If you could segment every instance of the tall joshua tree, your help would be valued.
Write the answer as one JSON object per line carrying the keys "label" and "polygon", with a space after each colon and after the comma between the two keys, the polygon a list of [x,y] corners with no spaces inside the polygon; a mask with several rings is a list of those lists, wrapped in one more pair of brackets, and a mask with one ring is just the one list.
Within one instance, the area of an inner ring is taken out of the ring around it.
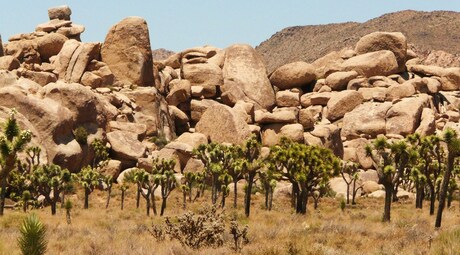
{"label": "tall joshua tree", "polygon": [[457,133],[452,129],[447,129],[444,133],[443,137],[443,141],[447,144],[447,166],[444,173],[440,189],[439,198],[439,204],[437,213],[436,217],[435,226],[437,228],[441,227],[442,215],[445,207],[448,190],[450,181],[454,167],[454,163],[456,158],[460,156],[460,140],[457,136]]}
{"label": "tall joshua tree", "polygon": [[385,137],[380,137],[373,141],[375,142],[371,145],[366,146],[366,152],[368,156],[372,159],[374,167],[377,171],[379,183],[383,185],[385,189],[385,203],[384,208],[383,221],[386,222],[390,221],[391,217],[391,209],[392,197],[394,190],[394,185],[399,175],[394,166],[394,159],[391,153],[390,146]]}
{"label": "tall joshua tree", "polygon": [[25,147],[31,140],[32,135],[30,131],[21,131],[16,120],[15,115],[16,111],[12,110],[9,117],[3,127],[3,132],[0,136],[0,164],[1,168],[0,175],[1,183],[0,206],[0,216],[4,215],[4,209],[7,185],[7,180],[10,173],[15,167],[17,163],[17,156],[19,152],[23,151]]}

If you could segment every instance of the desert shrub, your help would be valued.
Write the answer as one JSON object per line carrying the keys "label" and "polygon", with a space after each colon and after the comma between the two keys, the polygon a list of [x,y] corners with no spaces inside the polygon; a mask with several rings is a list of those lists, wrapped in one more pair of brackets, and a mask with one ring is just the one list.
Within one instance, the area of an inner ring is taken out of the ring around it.
{"label": "desert shrub", "polygon": [[87,143],[88,133],[86,129],[82,126],[80,126],[73,130],[73,132],[75,139],[78,143],[82,145],[86,145]]}
{"label": "desert shrub", "polygon": [[23,255],[38,255],[45,254],[47,248],[46,233],[46,229],[44,225],[43,225],[35,214],[33,214],[25,218],[20,229],[20,236],[18,239],[18,245]]}
{"label": "desert shrub", "polygon": [[234,242],[234,247],[233,247],[235,251],[239,252],[245,244],[249,243],[249,240],[247,236],[248,232],[248,225],[241,229],[237,221],[236,220],[232,220],[230,224],[230,234],[232,235]]}
{"label": "desert shrub", "polygon": [[176,222],[172,222],[168,216],[165,220],[165,224],[162,231],[160,226],[154,226],[150,232],[152,235],[156,236],[157,240],[163,240],[165,235],[169,236],[171,239],[175,239],[179,241],[181,245],[189,247],[193,249],[199,249],[205,247],[210,247],[214,248],[222,246],[224,243],[224,239],[225,225],[223,213],[218,211],[215,206],[206,208],[198,214],[192,212],[188,212],[176,218]]}
{"label": "desert shrub", "polygon": [[168,141],[165,135],[163,134],[161,134],[156,137],[153,137],[149,140],[152,142],[160,149],[164,148],[168,143]]}

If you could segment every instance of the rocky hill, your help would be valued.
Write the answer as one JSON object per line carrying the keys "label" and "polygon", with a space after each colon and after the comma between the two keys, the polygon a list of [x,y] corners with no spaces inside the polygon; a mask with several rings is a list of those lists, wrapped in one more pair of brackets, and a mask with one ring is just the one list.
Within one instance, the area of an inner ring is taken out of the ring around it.
{"label": "rocky hill", "polygon": [[433,51],[441,50],[451,54],[456,54],[453,66],[458,63],[460,56],[460,48],[458,44],[460,32],[460,13],[443,11],[425,12],[407,10],[399,12],[387,14],[363,23],[350,22],[337,24],[300,26],[286,28],[276,33],[269,39],[261,43],[256,49],[264,58],[269,72],[284,64],[299,60],[305,61],[310,63],[332,51],[338,51],[347,47],[353,47],[360,37],[376,31],[386,31],[390,32],[395,31],[402,32],[407,38],[409,43],[414,45],[415,50],[421,57],[425,58]]}
{"label": "rocky hill", "polygon": [[152,57],[154,61],[161,60],[163,60],[174,54],[175,52],[161,48],[159,49],[152,50]]}
{"label": "rocky hill", "polygon": [[[364,147],[379,135],[391,139],[400,139],[414,132],[426,135],[442,132],[448,126],[459,131],[460,110],[460,66],[447,68],[423,64],[419,56],[408,48],[408,38],[401,32],[376,32],[359,37],[351,29],[356,23],[328,26],[340,29],[357,43],[348,42],[351,48],[339,51],[326,52],[327,48],[317,52],[319,59],[312,64],[301,61],[287,63],[268,75],[261,55],[249,45],[236,44],[224,49],[208,46],[192,48],[176,53],[161,61],[153,61],[147,23],[140,17],[128,17],[113,26],[102,43],[87,43],[79,41],[83,26],[73,24],[70,18],[70,8],[65,6],[49,9],[49,21],[36,27],[36,31],[11,37],[0,52],[0,120],[7,118],[11,108],[15,108],[21,128],[31,130],[34,135],[33,143],[42,148],[42,163],[53,162],[76,172],[93,160],[95,151],[88,145],[97,138],[110,146],[110,159],[105,171],[121,178],[132,167],[151,168],[152,157],[175,158],[177,175],[199,169],[203,164],[190,153],[199,145],[211,142],[241,144],[252,135],[257,136],[266,150],[279,142],[281,137],[287,137],[297,142],[330,148],[340,158],[357,162],[364,173],[372,172],[372,163],[365,153]],[[378,190],[375,170],[366,180],[373,181]],[[163,148],[153,142],[166,139],[168,144]],[[75,130],[85,129],[88,137],[81,137]],[[447,40],[456,36],[452,33],[444,35]],[[440,62],[446,58],[440,55],[434,62]],[[442,37],[431,41],[443,41]],[[404,16],[418,13],[408,12]]]}

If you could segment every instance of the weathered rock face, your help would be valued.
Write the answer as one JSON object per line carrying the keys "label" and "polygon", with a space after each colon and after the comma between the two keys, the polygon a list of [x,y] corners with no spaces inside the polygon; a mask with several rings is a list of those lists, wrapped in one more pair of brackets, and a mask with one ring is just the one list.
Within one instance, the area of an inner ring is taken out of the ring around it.
{"label": "weathered rock face", "polygon": [[66,36],[56,33],[51,33],[37,39],[37,45],[38,51],[43,62],[44,61],[49,61],[49,58],[58,54],[61,50],[64,44],[68,39]]}
{"label": "weathered rock face", "polygon": [[221,89],[223,93],[232,90],[235,86],[245,96],[239,99],[250,102],[253,102],[256,109],[272,109],[275,103],[275,95],[272,87],[268,79],[265,67],[261,57],[250,45],[234,45],[227,48],[225,58],[223,70],[224,84]]}
{"label": "weathered rock face", "polygon": [[367,53],[353,57],[343,62],[342,65],[343,70],[348,71],[355,71],[359,74],[368,77],[383,75],[385,76],[397,73],[398,69],[398,64],[395,56],[393,52],[386,50],[380,51]]}
{"label": "weathered rock face", "polygon": [[422,111],[424,107],[428,106],[428,97],[416,97],[414,98],[406,98],[395,104],[389,109],[386,115],[386,134],[396,134],[404,136],[414,133],[420,123]]}
{"label": "weathered rock face", "polygon": [[397,72],[403,72],[405,69],[405,65],[407,57],[407,42],[406,38],[402,33],[398,32],[392,32],[394,33],[386,32],[375,32],[364,36],[360,39],[356,45],[355,50],[358,54],[362,54],[372,52],[383,50],[388,50],[393,52],[396,58],[398,66]]}
{"label": "weathered rock face", "polygon": [[15,57],[11,56],[2,56],[4,57],[0,57],[0,70],[2,70],[11,71],[20,67],[20,62]]}
{"label": "weathered rock face", "polygon": [[230,107],[223,105],[218,105],[208,109],[202,116],[200,120],[195,127],[196,131],[204,134],[209,137],[210,141],[215,142],[222,143],[226,142],[236,144],[241,144],[249,137],[251,133],[249,127],[244,119]]}
{"label": "weathered rock face", "polygon": [[199,86],[203,87],[203,97],[208,98],[216,96],[216,87],[223,85],[223,80],[222,71],[220,67],[216,65],[208,63],[199,63],[197,64],[187,64],[183,65],[182,71],[183,73],[183,77],[189,81],[192,86]]}
{"label": "weathered rock face", "polygon": [[356,91],[345,90],[335,94],[333,94],[327,104],[328,110],[327,118],[332,121],[342,118],[346,113],[352,111],[354,108],[362,103],[363,99],[362,95]]}
{"label": "weathered rock face", "polygon": [[128,17],[119,22],[110,29],[105,39],[101,52],[102,61],[108,65],[118,81],[123,83],[134,84],[140,86],[151,86],[154,84],[153,73],[153,63],[150,43],[149,32],[146,21],[139,17]]}
{"label": "weathered rock face", "polygon": [[340,91],[346,89],[349,81],[350,81],[358,76],[358,73],[355,71],[351,71],[347,72],[337,72],[333,73],[326,77],[326,83],[332,90],[336,91]]}
{"label": "weathered rock face", "polygon": [[62,47],[62,49],[57,56],[56,63],[55,61],[56,71],[59,79],[69,83],[80,83],[83,75],[88,65],[92,60],[97,58],[99,54],[100,50],[100,43],[81,43],[75,40],[67,40]]}
{"label": "weathered rock face", "polygon": [[65,5],[61,6],[55,7],[48,9],[48,15],[50,20],[56,19],[61,20],[70,20],[70,17],[72,13],[70,8],[68,6]]}
{"label": "weathered rock face", "polygon": [[136,122],[147,126],[147,131],[146,135],[153,136],[163,133],[170,141],[175,135],[174,124],[169,113],[169,110],[166,101],[161,96],[155,88],[138,88],[135,90],[122,93],[133,100],[132,101],[136,102],[136,107],[138,111],[135,112],[133,117]]}
{"label": "weathered rock face", "polygon": [[300,87],[307,85],[316,79],[316,74],[314,66],[305,62],[300,61],[298,62],[294,62],[280,67],[273,72],[270,77],[270,81],[272,85],[277,87],[280,89],[289,89],[293,88]]}
{"label": "weathered rock face", "polygon": [[385,119],[387,112],[392,105],[390,102],[381,103],[367,102],[358,106],[352,111],[345,114],[343,120],[342,135],[348,139],[359,138],[362,134],[366,137],[373,138],[380,134],[384,134],[386,129],[386,123]]}
{"label": "weathered rock face", "polygon": [[138,158],[142,158],[145,154],[146,148],[137,138],[137,134],[131,132],[123,131],[115,131],[107,133],[107,138],[112,147],[111,148],[114,158],[118,159],[122,161],[128,161],[137,162]]}

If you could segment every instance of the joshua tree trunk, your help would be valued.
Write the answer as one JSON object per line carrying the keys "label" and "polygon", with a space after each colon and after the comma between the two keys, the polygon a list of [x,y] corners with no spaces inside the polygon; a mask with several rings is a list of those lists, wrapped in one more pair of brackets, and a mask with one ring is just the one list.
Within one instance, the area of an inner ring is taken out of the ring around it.
{"label": "joshua tree trunk", "polygon": [[145,195],[144,197],[146,201],[146,215],[149,216],[150,216],[150,201],[151,193],[149,190]]}
{"label": "joshua tree trunk", "polygon": [[70,210],[66,210],[66,219],[68,224],[71,224],[71,217]]}
{"label": "joshua tree trunk", "polygon": [[50,202],[51,206],[51,211],[52,215],[55,215],[56,213],[56,207],[57,201],[54,201],[54,200]]}
{"label": "joshua tree trunk", "polygon": [[247,181],[247,188],[245,192],[245,213],[246,217],[248,217],[250,216],[250,212],[251,196],[253,182],[254,176],[253,174],[249,174]]}
{"label": "joshua tree trunk", "polygon": [[186,200],[187,194],[187,193],[185,190],[183,193],[183,209],[186,210],[186,204],[187,198]]}
{"label": "joshua tree trunk", "polygon": [[111,190],[112,192],[111,188],[112,187],[108,188],[108,191],[106,205],[106,210],[109,206],[111,193]]}
{"label": "joshua tree trunk", "polygon": [[125,209],[124,208],[124,204],[125,194],[125,190],[122,189],[121,194],[121,210]]}
{"label": "joshua tree trunk", "polygon": [[293,182],[291,182],[292,184],[292,188],[291,201],[291,205],[293,209],[296,209],[296,205],[297,197],[299,192],[299,188],[297,184]]}
{"label": "joshua tree trunk", "polygon": [[65,190],[62,192],[61,204],[61,208],[64,208],[65,194],[66,193]]}
{"label": "joshua tree trunk", "polygon": [[237,208],[237,181],[234,181],[234,196],[233,207],[236,208]]}
{"label": "joshua tree trunk", "polygon": [[347,196],[346,201],[347,205],[350,204],[350,184],[347,183],[347,191],[346,192]]}
{"label": "joshua tree trunk", "polygon": [[163,197],[162,202],[160,216],[163,216],[166,206],[166,203],[167,197]]}
{"label": "joshua tree trunk", "polygon": [[270,186],[270,193],[269,202],[269,206],[268,210],[271,211],[272,207],[273,195],[273,190]]}
{"label": "joshua tree trunk", "polygon": [[435,209],[436,194],[435,193],[435,187],[434,185],[430,185],[430,215],[434,215]]}
{"label": "joshua tree trunk", "polygon": [[156,216],[157,214],[156,203],[155,199],[154,190],[151,195],[151,203],[154,215]]}
{"label": "joshua tree trunk", "polygon": [[90,192],[89,188],[85,188],[85,192],[84,203],[84,209],[88,209],[89,207],[89,196]]}
{"label": "joshua tree trunk", "polygon": [[416,208],[418,209],[422,209],[423,207],[423,187],[420,183],[416,184]]}
{"label": "joshua tree trunk", "polygon": [[222,192],[222,195],[221,208],[224,208],[225,207],[225,203],[226,197],[224,192]]}
{"label": "joshua tree trunk", "polygon": [[394,193],[393,185],[389,184],[388,184],[386,185],[385,186],[385,199],[384,212],[382,221],[385,222],[389,222],[391,219],[391,210],[392,196]]}
{"label": "joshua tree trunk", "polygon": [[28,205],[28,201],[26,200],[24,200],[23,203],[23,211],[24,213],[27,212]]}
{"label": "joshua tree trunk", "polygon": [[6,195],[6,189],[7,183],[6,176],[2,176],[1,187],[0,204],[0,216],[3,216],[4,214],[5,199]]}
{"label": "joshua tree trunk", "polygon": [[270,191],[268,185],[265,185],[265,209],[268,210],[269,208],[269,195]]}
{"label": "joshua tree trunk", "polygon": [[442,216],[443,210],[445,206],[447,193],[448,191],[448,187],[450,180],[451,173],[453,169],[455,156],[450,152],[449,151],[448,156],[447,168],[444,174],[441,186],[440,193],[438,209],[436,218],[435,227],[436,228],[442,227],[441,226]]}
{"label": "joshua tree trunk", "polygon": [[140,200],[141,192],[141,188],[139,185],[137,189],[136,202],[136,208],[139,208],[140,206]]}

